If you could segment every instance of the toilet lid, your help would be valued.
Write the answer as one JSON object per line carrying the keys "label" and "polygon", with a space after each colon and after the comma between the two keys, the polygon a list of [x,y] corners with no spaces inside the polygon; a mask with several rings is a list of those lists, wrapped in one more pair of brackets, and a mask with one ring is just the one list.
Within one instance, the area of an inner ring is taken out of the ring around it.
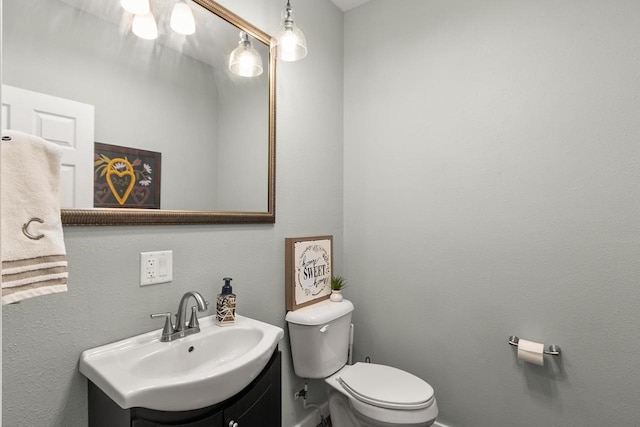
{"label": "toilet lid", "polygon": [[429,384],[414,375],[393,367],[368,363],[356,363],[344,372],[338,379],[343,388],[353,397],[363,402],[384,408],[395,409],[419,409],[427,407],[433,403],[434,390]]}

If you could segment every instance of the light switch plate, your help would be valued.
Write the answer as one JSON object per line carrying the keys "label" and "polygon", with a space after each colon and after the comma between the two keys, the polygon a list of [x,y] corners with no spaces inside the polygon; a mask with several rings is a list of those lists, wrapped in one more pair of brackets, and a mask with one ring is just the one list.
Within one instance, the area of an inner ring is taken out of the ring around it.
{"label": "light switch plate", "polygon": [[162,283],[172,282],[172,250],[165,250],[167,251],[147,252],[140,253],[140,286],[144,286]]}

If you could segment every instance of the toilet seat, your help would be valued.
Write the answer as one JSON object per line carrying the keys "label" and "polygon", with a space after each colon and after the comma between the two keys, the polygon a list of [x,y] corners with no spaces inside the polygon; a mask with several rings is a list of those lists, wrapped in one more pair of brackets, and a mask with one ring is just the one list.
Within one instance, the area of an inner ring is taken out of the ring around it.
{"label": "toilet seat", "polygon": [[349,395],[360,402],[382,408],[398,410],[415,410],[427,408],[434,403],[434,390],[429,384],[416,376],[396,368],[388,366],[375,364],[358,362],[347,369],[338,373],[336,379]]}

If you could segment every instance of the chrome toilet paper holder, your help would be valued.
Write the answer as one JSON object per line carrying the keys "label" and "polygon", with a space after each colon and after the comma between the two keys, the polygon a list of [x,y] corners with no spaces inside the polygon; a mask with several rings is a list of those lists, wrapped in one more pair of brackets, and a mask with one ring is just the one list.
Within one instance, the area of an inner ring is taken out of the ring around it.
{"label": "chrome toilet paper holder", "polygon": [[[556,356],[560,356],[561,352],[561,350],[559,346],[555,345],[549,345],[543,352],[544,354],[549,355]],[[509,344],[517,347],[519,342],[519,338],[516,336],[510,336],[509,339]]]}

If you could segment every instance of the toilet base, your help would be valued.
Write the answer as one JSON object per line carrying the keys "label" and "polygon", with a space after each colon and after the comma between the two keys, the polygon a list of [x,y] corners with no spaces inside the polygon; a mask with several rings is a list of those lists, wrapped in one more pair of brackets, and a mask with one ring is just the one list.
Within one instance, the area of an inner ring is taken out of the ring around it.
{"label": "toilet base", "polygon": [[405,424],[407,423],[400,424],[397,422],[388,422],[372,419],[358,412],[353,406],[349,397],[329,386],[329,395],[328,399],[330,416],[333,427],[396,427],[400,426],[405,427],[427,427],[432,425],[435,421],[435,417],[425,422]]}

